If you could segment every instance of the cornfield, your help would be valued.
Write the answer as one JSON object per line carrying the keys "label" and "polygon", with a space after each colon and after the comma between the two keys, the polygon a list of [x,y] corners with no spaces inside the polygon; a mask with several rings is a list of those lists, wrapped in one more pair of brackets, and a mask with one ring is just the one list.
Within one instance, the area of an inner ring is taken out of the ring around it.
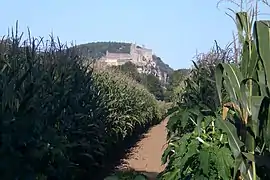
{"label": "cornfield", "polygon": [[1,40],[0,45],[0,94],[1,98],[0,144],[0,179],[34,179],[94,179],[96,174],[102,171],[108,158],[114,155],[115,146],[142,129],[159,122],[163,117],[160,106],[152,94],[130,79],[119,73],[107,71],[97,71],[85,66],[86,59],[79,55],[76,47],[68,48],[52,37],[49,41],[29,37],[27,41],[22,41],[22,37],[17,31]]}

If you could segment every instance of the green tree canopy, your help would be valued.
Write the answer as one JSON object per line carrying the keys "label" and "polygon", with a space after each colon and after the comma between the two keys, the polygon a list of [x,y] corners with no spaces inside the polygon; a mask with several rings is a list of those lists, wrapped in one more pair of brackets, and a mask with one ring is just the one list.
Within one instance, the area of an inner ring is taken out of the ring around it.
{"label": "green tree canopy", "polygon": [[146,88],[153,94],[154,94],[157,99],[159,100],[163,100],[164,98],[164,91],[161,83],[157,77],[151,74],[145,74],[143,77],[143,83]]}
{"label": "green tree canopy", "polygon": [[161,81],[154,75],[152,74],[140,74],[137,70],[137,69],[136,65],[131,62],[128,62],[124,64],[119,66],[113,66],[112,68],[120,71],[129,76],[146,87],[150,93],[151,93],[159,100],[163,100],[164,98],[164,92]]}
{"label": "green tree canopy", "polygon": [[138,71],[137,72],[137,68],[136,65],[131,62],[128,62],[124,64],[119,66],[113,66],[114,69],[119,70],[124,73],[126,74],[135,80],[140,83],[142,82],[142,78]]}

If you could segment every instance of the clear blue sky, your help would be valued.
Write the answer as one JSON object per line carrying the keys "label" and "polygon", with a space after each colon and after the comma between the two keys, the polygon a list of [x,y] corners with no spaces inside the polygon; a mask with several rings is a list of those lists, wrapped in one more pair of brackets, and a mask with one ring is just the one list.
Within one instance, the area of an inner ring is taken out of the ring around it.
{"label": "clear blue sky", "polygon": [[1,0],[0,32],[0,36],[7,34],[8,28],[15,25],[17,19],[19,22],[20,31],[26,32],[28,25],[33,36],[43,36],[47,37],[51,32],[60,37],[61,41],[66,42],[70,42],[75,40],[77,44],[85,43],[95,41],[114,41],[135,42],[139,44],[143,44],[147,47],[153,49],[154,53],[161,57],[165,63],[176,69],[190,67],[192,58],[196,52],[207,52],[214,44],[214,40],[217,40],[222,47],[232,40],[232,30],[234,30],[234,23],[229,17],[225,15],[225,8],[230,6],[223,5],[221,9],[217,9],[216,4],[217,0],[173,0],[169,1],[157,0],[61,0]]}

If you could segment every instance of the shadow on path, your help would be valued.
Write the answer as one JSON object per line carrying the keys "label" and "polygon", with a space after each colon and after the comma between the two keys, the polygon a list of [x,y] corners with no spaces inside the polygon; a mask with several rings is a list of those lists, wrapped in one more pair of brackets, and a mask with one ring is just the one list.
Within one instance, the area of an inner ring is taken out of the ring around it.
{"label": "shadow on path", "polygon": [[141,171],[136,171],[132,169],[128,170],[125,170],[117,171],[118,176],[119,175],[121,174],[121,177],[125,177],[126,179],[131,177],[135,177],[133,176],[140,174],[145,175],[148,179],[149,180],[156,180],[157,175],[158,177],[159,172],[155,172]]}
{"label": "shadow on path", "polygon": [[116,172],[123,174],[132,172],[139,173],[146,175],[150,180],[155,180],[157,176],[160,172],[164,170],[165,166],[161,164],[161,157],[166,147],[167,138],[167,131],[166,127],[168,119],[166,118],[165,120],[158,124],[150,126],[150,125],[143,129],[137,129],[133,136],[126,139],[121,144],[115,145],[106,159],[105,166],[98,172],[96,177],[91,178],[91,180],[104,180],[104,178]]}
{"label": "shadow on path", "polygon": [[[135,132],[133,136],[126,138],[122,143],[115,145],[112,151],[107,155],[109,156],[106,160],[104,168],[103,168],[99,171],[97,173],[95,177],[91,177],[91,180],[104,180],[104,178],[110,175],[118,169],[116,169],[119,165],[123,164],[123,160],[128,158],[133,148],[134,148],[137,146],[137,142],[138,142],[145,137],[145,134],[152,128],[149,124],[147,127],[143,129],[139,129]],[[157,125],[152,125],[155,126]]]}

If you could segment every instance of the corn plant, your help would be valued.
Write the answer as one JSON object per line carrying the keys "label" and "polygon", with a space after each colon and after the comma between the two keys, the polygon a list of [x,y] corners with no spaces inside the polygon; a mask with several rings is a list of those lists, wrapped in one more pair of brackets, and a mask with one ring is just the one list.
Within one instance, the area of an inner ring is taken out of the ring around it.
{"label": "corn plant", "polygon": [[[230,147],[233,153],[235,159],[234,168],[234,177],[255,180],[260,178],[265,179],[269,179],[269,156],[266,155],[269,153],[269,139],[270,135],[269,116],[269,93],[270,73],[269,69],[270,65],[269,61],[270,53],[270,21],[262,21],[258,20],[254,22],[253,16],[246,12],[238,12],[236,15],[236,23],[238,31],[238,35],[241,46],[240,62],[236,64],[227,64],[223,63],[219,64],[216,70],[216,83],[221,104],[223,120],[218,121],[220,126],[228,135]],[[224,99],[223,93],[220,91],[225,87],[227,99]]]}

